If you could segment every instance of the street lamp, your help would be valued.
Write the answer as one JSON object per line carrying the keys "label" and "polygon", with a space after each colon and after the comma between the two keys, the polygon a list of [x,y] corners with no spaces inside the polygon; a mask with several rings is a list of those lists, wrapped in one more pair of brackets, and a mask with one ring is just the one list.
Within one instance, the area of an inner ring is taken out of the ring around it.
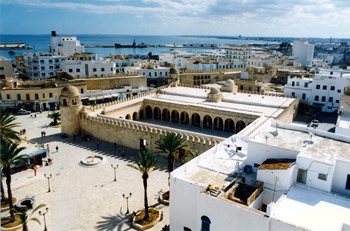
{"label": "street lamp", "polygon": [[52,191],[50,189],[50,178],[52,178],[52,174],[51,173],[48,177],[45,173],[44,176],[44,177],[48,179],[48,192]]}
{"label": "street lamp", "polygon": [[132,193],[130,193],[129,196],[125,196],[125,194],[123,194],[123,198],[126,199],[127,205],[127,209],[126,214],[129,214],[129,211],[128,200],[132,195]]}
{"label": "street lamp", "polygon": [[111,166],[114,170],[114,181],[116,181],[116,170],[118,167],[118,165],[115,165],[115,167],[112,163]]}
{"label": "street lamp", "polygon": [[38,212],[40,216],[41,214],[44,218],[44,222],[45,228],[44,226],[44,231],[47,231],[47,228],[45,215],[46,215],[48,211],[48,207],[46,207],[46,212],[42,212],[40,211]]}

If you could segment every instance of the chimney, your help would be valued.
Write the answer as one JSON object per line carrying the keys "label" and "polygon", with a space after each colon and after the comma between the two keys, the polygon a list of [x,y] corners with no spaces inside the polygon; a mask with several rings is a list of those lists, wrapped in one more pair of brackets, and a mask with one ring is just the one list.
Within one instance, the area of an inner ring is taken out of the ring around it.
{"label": "chimney", "polygon": [[56,37],[56,31],[51,31],[51,33],[52,37]]}

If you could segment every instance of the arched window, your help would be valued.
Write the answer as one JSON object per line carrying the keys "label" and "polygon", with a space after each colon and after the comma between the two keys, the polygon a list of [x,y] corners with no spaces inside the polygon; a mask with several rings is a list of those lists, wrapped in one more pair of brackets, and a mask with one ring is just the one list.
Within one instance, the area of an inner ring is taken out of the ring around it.
{"label": "arched window", "polygon": [[201,231],[210,231],[210,226],[211,222],[209,218],[206,216],[202,216],[201,219],[202,222],[201,227]]}

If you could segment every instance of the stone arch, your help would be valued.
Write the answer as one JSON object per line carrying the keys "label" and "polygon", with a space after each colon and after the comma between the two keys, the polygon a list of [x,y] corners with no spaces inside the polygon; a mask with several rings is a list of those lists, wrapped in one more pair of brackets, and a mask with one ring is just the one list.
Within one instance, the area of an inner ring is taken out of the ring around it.
{"label": "stone arch", "polygon": [[225,126],[224,130],[225,132],[234,133],[234,121],[231,119],[226,119],[225,122]]}
{"label": "stone arch", "polygon": [[174,110],[171,112],[171,122],[174,123],[179,123],[179,115],[178,111]]}
{"label": "stone arch", "polygon": [[139,115],[139,119],[144,119],[145,115],[144,114],[144,110],[140,110]]}
{"label": "stone arch", "polygon": [[208,129],[212,129],[212,119],[209,115],[205,115],[203,119],[203,128]]}
{"label": "stone arch", "polygon": [[146,118],[148,119],[152,119],[152,115],[153,115],[152,111],[153,111],[151,107],[152,106],[147,106],[146,109]]}
{"label": "stone arch", "polygon": [[128,113],[125,117],[125,119],[130,120],[131,120],[131,115],[129,114]]}
{"label": "stone arch", "polygon": [[182,112],[181,115],[180,119],[180,123],[185,125],[189,125],[189,116],[187,112]]}
{"label": "stone arch", "polygon": [[157,107],[155,107],[154,110],[154,119],[157,120],[161,120],[161,110]]}
{"label": "stone arch", "polygon": [[192,121],[192,126],[200,127],[200,118],[199,114],[195,113],[193,113],[191,117]]}
{"label": "stone arch", "polygon": [[244,122],[240,120],[240,122],[239,120],[236,124],[236,133],[238,133],[246,127],[245,123]]}
{"label": "stone arch", "polygon": [[164,110],[163,108],[162,115],[162,119],[163,121],[167,121],[170,122],[170,114],[169,110],[165,108]]}
{"label": "stone arch", "polygon": [[132,119],[137,121],[141,118],[139,118],[139,113],[138,112],[134,112],[132,118]]}
{"label": "stone arch", "polygon": [[223,131],[223,119],[219,117],[216,117],[214,120],[214,130]]}

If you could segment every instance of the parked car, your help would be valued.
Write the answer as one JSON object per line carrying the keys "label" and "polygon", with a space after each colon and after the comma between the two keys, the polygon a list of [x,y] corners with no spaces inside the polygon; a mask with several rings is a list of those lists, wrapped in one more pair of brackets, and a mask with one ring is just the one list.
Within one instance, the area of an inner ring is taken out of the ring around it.
{"label": "parked car", "polygon": [[17,115],[24,115],[31,114],[31,111],[21,110],[20,109],[17,113]]}

